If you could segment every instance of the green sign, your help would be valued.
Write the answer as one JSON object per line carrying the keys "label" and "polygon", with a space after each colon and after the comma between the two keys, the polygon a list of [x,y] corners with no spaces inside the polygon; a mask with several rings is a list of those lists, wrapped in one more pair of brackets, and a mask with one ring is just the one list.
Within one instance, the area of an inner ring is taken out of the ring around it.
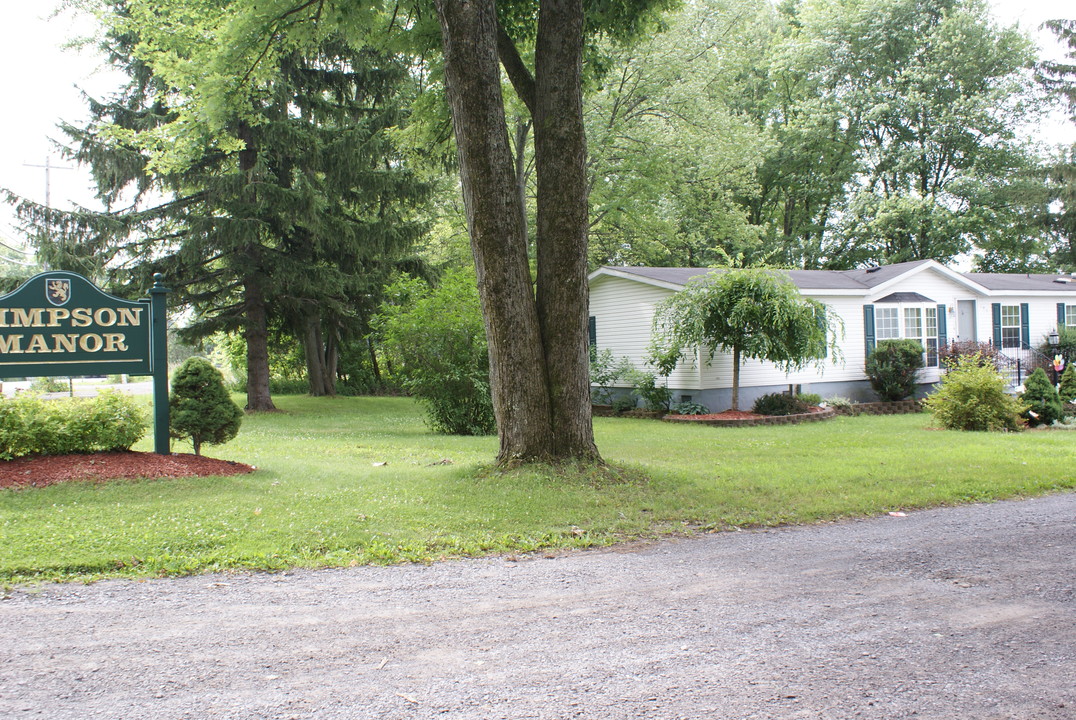
{"label": "green sign", "polygon": [[167,379],[167,350],[165,304],[166,289],[161,286],[158,274],[149,299],[130,301],[109,295],[85,278],[75,273],[56,271],[37,274],[15,291],[0,298],[0,379],[18,377],[126,374],[154,375],[155,435],[156,452],[168,454]]}
{"label": "green sign", "polygon": [[153,361],[151,342],[151,300],[132,302],[108,295],[82,276],[67,272],[46,272],[32,278],[18,290],[0,298],[0,378],[59,375],[72,376],[106,374],[151,374]]}

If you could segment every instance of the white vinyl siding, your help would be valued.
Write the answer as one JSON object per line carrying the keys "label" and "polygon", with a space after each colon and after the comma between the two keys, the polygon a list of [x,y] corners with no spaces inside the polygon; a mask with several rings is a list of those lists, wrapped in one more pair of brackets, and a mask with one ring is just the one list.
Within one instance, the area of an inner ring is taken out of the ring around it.
{"label": "white vinyl siding", "polygon": [[[605,277],[592,282],[590,297],[590,315],[594,317],[596,346],[598,352],[609,348],[616,360],[626,357],[636,369],[653,372],[653,368],[646,361],[651,335],[651,328],[656,305],[674,292],[665,289],[621,278]],[[691,389],[699,389],[698,369],[690,362],[682,362],[668,379],[668,387]],[[631,382],[623,380],[615,384],[620,387],[631,387]]]}

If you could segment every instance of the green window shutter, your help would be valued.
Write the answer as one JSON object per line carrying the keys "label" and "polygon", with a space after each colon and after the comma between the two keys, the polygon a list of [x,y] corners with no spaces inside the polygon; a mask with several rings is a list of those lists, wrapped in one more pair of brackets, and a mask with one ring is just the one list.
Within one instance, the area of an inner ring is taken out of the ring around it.
{"label": "green window shutter", "polygon": [[1001,303],[993,303],[992,306],[993,338],[994,347],[999,349],[1002,347],[1001,328]]}
{"label": "green window shutter", "polygon": [[1029,317],[1029,303],[1021,303],[1020,307],[1021,327],[1021,347],[1026,348],[1030,348]]}
{"label": "green window shutter", "polygon": [[875,346],[875,320],[874,305],[863,305],[864,321],[865,351],[865,357],[869,357]]}
{"label": "green window shutter", "polygon": [[1066,327],[1066,303],[1057,303],[1057,328],[1060,332],[1061,329]]}
{"label": "green window shutter", "polygon": [[589,350],[591,358],[596,357],[596,316],[588,316],[588,334]]}
{"label": "green window shutter", "polygon": [[947,337],[947,326],[946,305],[942,304],[937,304],[937,320],[938,342],[939,351],[948,344]]}

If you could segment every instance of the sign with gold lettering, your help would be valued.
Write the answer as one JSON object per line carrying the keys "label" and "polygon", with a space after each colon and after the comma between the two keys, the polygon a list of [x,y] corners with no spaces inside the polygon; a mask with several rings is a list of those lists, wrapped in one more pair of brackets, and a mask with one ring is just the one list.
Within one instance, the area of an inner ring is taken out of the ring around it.
{"label": "sign with gold lettering", "polygon": [[18,290],[0,298],[0,378],[58,375],[70,376],[108,374],[151,374],[154,360],[151,339],[151,300],[127,301],[105,293],[84,277],[73,273],[57,271],[42,273],[32,278]]}
{"label": "sign with gold lettering", "polygon": [[170,451],[169,435],[166,294],[160,274],[155,275],[150,298],[130,301],[109,295],[85,278],[75,273],[55,271],[37,274],[15,291],[0,298],[0,379],[16,377],[100,375],[107,374],[151,374],[153,378],[154,452],[167,455]]}

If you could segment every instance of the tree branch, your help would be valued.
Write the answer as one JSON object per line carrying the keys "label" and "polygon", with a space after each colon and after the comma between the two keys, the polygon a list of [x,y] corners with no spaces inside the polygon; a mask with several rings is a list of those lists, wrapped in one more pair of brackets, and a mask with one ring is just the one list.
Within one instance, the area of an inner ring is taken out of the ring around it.
{"label": "tree branch", "polygon": [[498,31],[497,46],[499,58],[516,92],[533,117],[535,111],[535,82],[534,78],[520,56],[516,45],[503,28],[498,22]]}

